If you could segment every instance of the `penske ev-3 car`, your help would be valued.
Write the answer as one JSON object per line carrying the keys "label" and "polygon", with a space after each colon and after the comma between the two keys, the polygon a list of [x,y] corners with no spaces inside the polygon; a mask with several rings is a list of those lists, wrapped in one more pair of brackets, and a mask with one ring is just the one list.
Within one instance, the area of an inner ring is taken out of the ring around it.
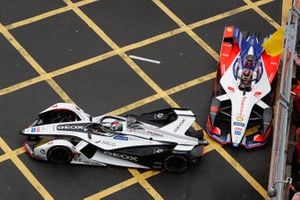
{"label": "penske ev-3 car", "polygon": [[195,120],[195,116],[190,109],[166,109],[143,114],[138,116],[134,115],[129,115],[125,117],[105,115],[96,117],[92,117],[74,104],[58,103],[41,112],[37,120],[27,128],[21,131],[21,134],[27,136],[27,140],[25,146],[29,155],[37,159],[43,160],[47,160],[53,163],[60,164],[70,163],[75,164],[82,164],[103,166],[112,165],[127,167],[150,169],[165,169],[171,172],[182,172],[187,168],[189,164],[196,164],[203,154],[203,147],[208,144],[203,138],[203,133],[190,130],[192,124]]}
{"label": "penske ev-3 car", "polygon": [[243,146],[246,148],[252,148],[265,145],[270,134],[272,121],[272,106],[275,92],[272,89],[275,85],[276,76],[280,60],[280,56],[274,56],[268,55],[261,45],[267,38],[260,40],[256,34],[242,33],[237,27],[227,26],[224,31],[223,39],[221,47],[216,81],[214,87],[207,124],[207,131],[210,136],[217,141],[223,144],[232,143],[234,147]]}

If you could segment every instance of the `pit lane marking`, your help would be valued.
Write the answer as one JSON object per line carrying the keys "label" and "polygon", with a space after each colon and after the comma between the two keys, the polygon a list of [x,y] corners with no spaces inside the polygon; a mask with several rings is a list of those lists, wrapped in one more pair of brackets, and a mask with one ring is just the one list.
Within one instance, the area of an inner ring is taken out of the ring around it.
{"label": "pit lane marking", "polygon": [[281,26],[268,15],[263,11],[256,5],[251,1],[249,0],[243,0],[246,4],[251,6],[253,10],[266,20],[267,22],[277,29],[281,28],[279,27]]}
{"label": "pit lane marking", "polygon": [[[247,4],[238,8],[236,8],[232,10],[227,11],[223,13],[221,13],[212,17],[207,18],[203,20],[198,21],[188,25],[189,28],[192,29],[197,28],[204,25],[223,19],[227,17],[229,17],[242,12],[252,9],[253,5],[249,5]],[[261,0],[256,2],[255,1],[254,5],[259,6],[267,4],[274,1],[275,0]]]}
{"label": "pit lane marking", "polygon": [[160,61],[151,59],[138,56],[133,55],[129,55],[130,58],[143,61],[156,64],[160,64],[162,62]]}
{"label": "pit lane marking", "polygon": [[[260,195],[266,198],[267,197],[267,193],[265,189],[243,168],[235,159],[218,144],[214,141],[213,143],[211,138],[206,137],[209,142],[211,142],[211,145],[215,147],[216,151],[239,173]],[[159,0],[153,0],[154,3],[168,16],[181,27],[186,27],[185,23],[180,19],[168,8]],[[187,29],[186,31],[188,35],[198,43],[202,48],[206,49],[209,54],[217,60],[218,56],[216,56],[216,52],[209,47],[203,40],[190,29],[189,30]],[[194,123],[194,127],[197,131],[197,129],[202,129],[200,125],[196,123]]]}
{"label": "pit lane marking", "polygon": [[22,56],[40,75],[44,75],[47,77],[46,81],[53,89],[65,102],[74,103],[63,90],[47,73],[37,62],[20,44],[9,32],[0,22],[0,30],[5,38],[10,42],[10,43]]}
{"label": "pit lane marking", "polygon": [[138,179],[138,181],[143,187],[153,198],[153,199],[158,200],[163,200],[163,197],[156,191],[152,185],[148,183],[144,177],[145,176],[143,176],[139,173],[137,169],[128,169],[131,174]]}
{"label": "pit lane marking", "polygon": [[139,175],[139,177],[134,176],[134,177],[131,178],[119,183],[100,192],[85,198],[85,200],[92,200],[101,199],[112,194],[128,187],[137,183],[138,183],[139,179],[147,179],[160,173],[159,171],[154,171],[150,170]]}
{"label": "pit lane marking", "polygon": [[176,22],[179,27],[183,28],[186,33],[197,43],[206,51],[216,60],[218,60],[219,56],[217,52],[216,52],[204,41],[198,36],[181,20],[170,10],[159,0],[153,0],[154,3],[168,16],[175,22]]}
{"label": "pit lane marking", "polygon": [[[85,60],[62,68],[43,75],[38,76],[2,89],[0,91],[0,96],[13,92],[38,83],[46,80],[49,78],[53,78],[78,69],[86,67],[92,64],[109,58],[117,55],[117,51],[112,51],[105,53]],[[138,42],[120,48],[120,51],[125,52],[139,48],[150,44],[176,35],[181,33],[186,30],[182,28],[178,28],[173,30],[160,34]],[[195,22],[187,26],[193,29],[217,21],[226,17],[228,17],[245,11],[251,9],[251,6],[247,5],[216,15],[212,17]],[[16,25],[11,24],[5,27],[12,29],[35,22],[38,18],[40,20],[46,18],[47,13],[45,13],[32,17],[36,20],[30,18],[27,20],[22,20],[13,24],[19,24],[19,26],[14,26]],[[266,4],[271,2],[275,0],[263,0],[253,3],[258,6]],[[80,2],[74,4],[77,5],[81,5]],[[69,11],[68,9],[64,12]],[[70,9],[73,7],[69,7]],[[53,15],[49,15],[49,17]]]}
{"label": "pit lane marking", "polygon": [[[13,29],[30,24],[47,18],[72,10],[72,6],[66,5],[68,6],[66,6],[53,10],[37,15],[33,17],[31,17],[8,25],[5,27],[9,30]],[[85,1],[81,1],[74,4],[79,7],[93,3],[99,0],[83,0]]]}
{"label": "pit lane marking", "polygon": [[14,164],[24,176],[39,193],[44,199],[48,200],[52,200],[53,198],[50,194],[43,186],[34,176],[26,166],[10,148],[2,138],[1,136],[0,138],[0,147],[5,153],[5,154]]}

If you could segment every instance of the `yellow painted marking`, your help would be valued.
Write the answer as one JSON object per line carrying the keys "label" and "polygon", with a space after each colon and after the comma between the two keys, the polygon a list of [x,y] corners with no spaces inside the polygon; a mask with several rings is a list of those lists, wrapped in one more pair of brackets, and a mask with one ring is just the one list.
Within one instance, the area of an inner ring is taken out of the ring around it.
{"label": "yellow painted marking", "polygon": [[[266,197],[266,191],[242,166],[229,154],[218,144],[216,142],[212,142],[212,139],[208,139],[207,135],[206,133],[206,137],[210,143],[225,160],[231,164],[234,169],[244,177],[246,181],[264,197]],[[217,60],[218,60],[218,56],[216,55],[217,53],[213,50],[198,36],[190,29],[186,29],[187,34],[191,37],[202,47],[213,57]],[[170,10],[159,0],[153,0],[154,3],[163,11],[174,21],[181,27],[186,27],[186,25]],[[193,127],[197,130],[202,129],[199,124],[195,123],[194,122]],[[253,5],[255,4],[250,4]]]}
{"label": "yellow painted marking", "polygon": [[25,147],[19,147],[19,148],[14,150],[13,152],[17,155],[18,155],[22,154],[26,152]]}
{"label": "yellow painted marking", "polygon": [[135,169],[129,169],[129,171],[133,176],[137,178],[139,183],[153,198],[153,199],[157,200],[161,200],[163,199],[159,193],[155,190],[141,174]]}
{"label": "yellow painted marking", "polygon": [[[24,146],[20,147],[12,152],[13,154],[18,155],[22,154],[26,152],[25,148],[23,147]],[[0,163],[9,159],[10,159],[9,154],[6,153],[0,156]]]}
{"label": "yellow painted marking", "polygon": [[141,100],[137,101],[123,107],[117,109],[106,114],[115,115],[119,115],[134,109],[145,105],[149,103],[153,102],[161,98],[158,94],[157,94],[150,96]]}
{"label": "yellow painted marking", "polygon": [[248,136],[258,132],[259,130],[259,126],[255,126],[253,127],[252,127],[246,130],[245,135],[246,136]]}
{"label": "yellow painted marking", "polygon": [[196,42],[206,51],[216,60],[218,60],[219,55],[204,41],[196,34],[180,19],[169,9],[159,0],[153,0],[154,3],[164,12],[175,22],[182,28],[183,28],[188,35]]}
{"label": "yellow painted marking", "polygon": [[166,94],[169,95],[171,95],[181,91],[197,85],[213,79],[215,78],[216,74],[216,72],[213,72],[208,74],[197,78],[192,80],[176,86],[167,90],[166,89]]}
{"label": "yellow painted marking", "polygon": [[42,77],[44,76],[40,76],[33,78],[16,84],[0,90],[0,96],[10,93],[11,93],[24,88],[40,82],[44,80],[46,80]]}
{"label": "yellow painted marking", "polygon": [[[111,40],[107,34],[99,27],[84,13],[78,8],[73,7],[73,9],[76,14],[86,23],[87,23],[90,28],[101,38],[114,50],[118,52],[118,54],[135,72],[153,89],[165,100],[172,106],[177,107],[179,107],[152,79],[138,66],[136,64],[131,58],[129,58],[127,54],[123,53],[117,44]],[[73,3],[69,0],[64,0],[69,6]]]}
{"label": "yellow painted marking", "polygon": [[225,150],[221,147],[216,147],[215,149],[219,154],[223,156],[223,157],[244,179],[258,192],[259,192],[260,195],[266,199],[267,197],[267,193],[265,189],[247,172],[230,154]]}
{"label": "yellow painted marking", "polygon": [[20,44],[9,32],[1,23],[0,26],[0,30],[4,36],[14,47],[23,57],[40,75],[44,75],[47,76],[46,82],[47,80],[47,82],[65,102],[67,102],[74,103],[62,89],[54,80],[50,78],[44,69],[35,61],[33,57],[29,55],[29,54]]}
{"label": "yellow painted marking", "polygon": [[204,148],[204,154],[206,154],[216,149],[215,148],[213,145],[210,144],[208,145]]}
{"label": "yellow painted marking", "polygon": [[249,0],[243,0],[246,4],[250,5],[255,12],[256,12],[268,22],[274,27],[277,29],[280,28],[280,25],[276,22],[268,15],[258,7],[253,2]]}
{"label": "yellow painted marking", "polygon": [[6,154],[1,155],[0,158],[0,163],[9,159],[10,158],[8,154],[4,153]]}
{"label": "yellow painted marking", "polygon": [[[0,96],[7,94],[40,82],[50,78],[56,77],[75,70],[86,67],[92,64],[109,58],[117,55],[117,51],[112,51],[105,53],[71,65],[54,71],[47,74],[50,76],[43,76],[45,75],[40,76],[30,79],[0,90]],[[139,48],[161,40],[168,38],[181,33],[186,30],[183,28],[178,28],[158,35],[138,42],[133,44],[128,45],[121,48],[120,49],[121,52],[125,52]],[[246,5],[239,8],[234,9],[217,15],[188,25],[192,29],[205,25],[232,15],[251,9],[250,5]],[[258,6],[263,5],[274,0],[262,0],[254,3]],[[9,29],[16,28],[14,25],[9,25],[6,27],[12,27]],[[21,25],[25,25],[24,22],[16,22]],[[37,15],[36,18],[40,18]],[[69,7],[70,9],[73,7]]]}
{"label": "yellow painted marking", "polygon": [[282,6],[281,21],[281,25],[284,29],[286,24],[287,23],[289,10],[291,9],[292,5],[292,1],[290,0],[282,0]]}
{"label": "yellow painted marking", "polygon": [[201,20],[197,22],[191,24],[187,26],[192,29],[197,28],[204,25],[223,19],[227,17],[235,15],[242,12],[246,11],[250,9],[252,9],[253,5],[258,6],[260,6],[271,2],[275,0],[261,0],[254,3],[254,4],[250,6],[251,5],[245,5],[235,9],[231,10],[225,12],[208,18]]}
{"label": "yellow painted marking", "polygon": [[[60,8],[46,12],[36,16],[19,21],[6,26],[7,29],[9,30],[13,29],[30,24],[56,15],[72,10],[72,7],[70,6],[67,6]],[[85,1],[81,1],[74,4],[79,7],[82,6],[95,2],[99,0],[83,0]]]}
{"label": "yellow painted marking", "polygon": [[[96,200],[101,199],[112,194],[121,190],[137,183],[138,182],[138,178],[137,177],[133,177],[129,179],[125,181],[124,181],[106,189],[95,194],[84,199],[87,200]],[[148,171],[142,174],[144,180],[145,179],[146,179],[156,175],[160,173],[159,171]]]}
{"label": "yellow painted marking", "polygon": [[0,139],[0,146],[1,148],[6,154],[20,171],[32,185],[40,194],[43,198],[48,200],[53,199],[53,198],[41,184],[34,176],[30,171],[24,164],[16,155],[10,148],[2,138],[1,136]]}

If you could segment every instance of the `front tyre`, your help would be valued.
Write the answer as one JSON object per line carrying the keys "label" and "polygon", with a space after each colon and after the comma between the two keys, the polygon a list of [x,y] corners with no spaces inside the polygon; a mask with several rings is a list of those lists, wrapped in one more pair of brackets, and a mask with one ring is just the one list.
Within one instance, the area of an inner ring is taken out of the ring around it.
{"label": "front tyre", "polygon": [[169,172],[176,173],[180,173],[184,172],[187,168],[187,161],[185,157],[178,155],[169,155],[165,160],[164,164],[164,168]]}
{"label": "front tyre", "polygon": [[72,153],[68,148],[60,146],[54,146],[56,147],[52,147],[49,151],[48,149],[47,158],[49,162],[56,164],[66,164],[71,162],[73,155],[72,157]]}

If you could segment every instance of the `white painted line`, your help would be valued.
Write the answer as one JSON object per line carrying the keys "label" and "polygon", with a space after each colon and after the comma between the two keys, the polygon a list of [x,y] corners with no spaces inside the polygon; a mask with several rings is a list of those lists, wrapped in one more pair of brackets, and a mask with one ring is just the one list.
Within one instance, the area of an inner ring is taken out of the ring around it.
{"label": "white painted line", "polygon": [[150,59],[137,56],[131,55],[129,55],[130,58],[143,61],[152,63],[156,64],[160,64],[161,62],[161,61]]}

